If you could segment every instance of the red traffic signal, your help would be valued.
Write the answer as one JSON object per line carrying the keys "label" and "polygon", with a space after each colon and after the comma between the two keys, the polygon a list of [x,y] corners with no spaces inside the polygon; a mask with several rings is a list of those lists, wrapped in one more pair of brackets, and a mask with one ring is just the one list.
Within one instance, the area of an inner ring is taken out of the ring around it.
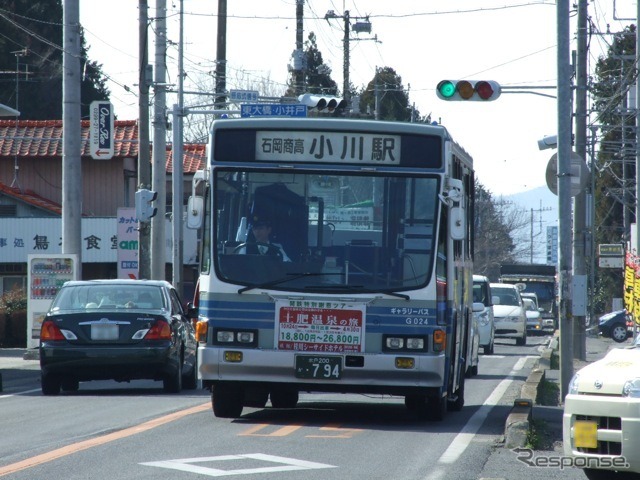
{"label": "red traffic signal", "polygon": [[477,81],[471,80],[442,80],[437,86],[436,90],[437,96],[441,99],[449,101],[492,101],[498,98],[501,93],[500,85],[494,81],[481,80]]}

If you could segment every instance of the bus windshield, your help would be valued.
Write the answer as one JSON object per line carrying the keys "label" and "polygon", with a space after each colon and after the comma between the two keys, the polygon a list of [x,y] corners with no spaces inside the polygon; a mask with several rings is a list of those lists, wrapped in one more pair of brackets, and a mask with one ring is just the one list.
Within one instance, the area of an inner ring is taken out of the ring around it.
{"label": "bus windshield", "polygon": [[219,167],[213,170],[212,187],[214,194],[214,266],[217,277],[224,282],[251,287],[262,287],[285,291],[330,293],[385,292],[422,288],[431,280],[439,211],[439,177],[409,173],[344,173],[302,169],[285,172],[269,169]]}

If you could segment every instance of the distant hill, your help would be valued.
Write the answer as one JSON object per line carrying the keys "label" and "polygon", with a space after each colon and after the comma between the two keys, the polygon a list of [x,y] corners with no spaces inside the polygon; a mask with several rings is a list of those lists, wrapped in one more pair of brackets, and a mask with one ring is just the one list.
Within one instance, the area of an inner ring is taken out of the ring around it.
{"label": "distant hill", "polygon": [[[548,187],[545,186],[515,194],[500,196],[494,195],[494,199],[498,201],[501,199],[507,202],[512,202],[514,207],[522,209],[529,213],[530,217],[532,212],[535,233],[543,231],[538,241],[543,243],[545,246],[536,248],[534,254],[534,263],[546,263],[546,235],[547,226],[558,226],[558,197],[549,190]],[[521,260],[528,263],[530,261],[530,257]]]}

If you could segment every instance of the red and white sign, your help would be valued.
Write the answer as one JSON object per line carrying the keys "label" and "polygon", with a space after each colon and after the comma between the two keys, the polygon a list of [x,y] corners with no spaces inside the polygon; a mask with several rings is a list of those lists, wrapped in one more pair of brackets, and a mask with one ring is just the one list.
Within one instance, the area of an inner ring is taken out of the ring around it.
{"label": "red and white sign", "polygon": [[365,305],[358,303],[349,303],[333,301],[320,301],[278,300],[276,304],[277,326],[277,349],[282,350],[287,350],[307,352],[324,352],[328,353],[359,352],[364,351],[364,329]]}

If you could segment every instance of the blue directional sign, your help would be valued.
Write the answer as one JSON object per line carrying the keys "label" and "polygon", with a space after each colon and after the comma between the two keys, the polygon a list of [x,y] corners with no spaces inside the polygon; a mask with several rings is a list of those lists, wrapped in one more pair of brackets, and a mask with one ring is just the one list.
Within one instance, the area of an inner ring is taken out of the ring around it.
{"label": "blue directional sign", "polygon": [[296,117],[307,117],[307,107],[303,104],[243,104],[241,107],[241,117],[273,116]]}

